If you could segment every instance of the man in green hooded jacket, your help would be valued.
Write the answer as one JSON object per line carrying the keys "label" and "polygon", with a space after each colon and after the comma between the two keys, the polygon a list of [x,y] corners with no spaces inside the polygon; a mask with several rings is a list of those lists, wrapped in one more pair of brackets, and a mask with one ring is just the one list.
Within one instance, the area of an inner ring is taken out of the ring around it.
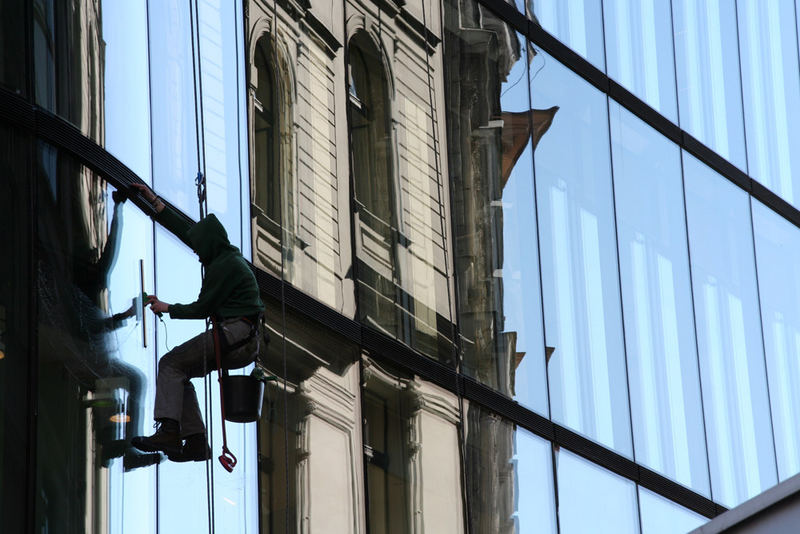
{"label": "man in green hooded jacket", "polygon": [[[150,308],[155,314],[168,313],[172,319],[203,319],[211,316],[216,319],[223,351],[222,366],[227,369],[241,368],[253,362],[259,349],[258,325],[264,308],[255,277],[238,249],[229,243],[225,229],[213,213],[197,223],[191,223],[162,201],[146,186],[136,184],[135,188],[152,204],[156,213],[154,220],[172,232],[196,253],[205,269],[205,275],[198,298],[190,304],[169,304],[152,295],[148,296]],[[159,361],[154,412],[157,430],[151,437],[135,437],[131,443],[139,449],[147,452],[164,451],[173,461],[203,461],[210,457],[205,428],[194,388],[190,379],[203,376],[216,369],[213,332],[206,331],[169,351]]]}

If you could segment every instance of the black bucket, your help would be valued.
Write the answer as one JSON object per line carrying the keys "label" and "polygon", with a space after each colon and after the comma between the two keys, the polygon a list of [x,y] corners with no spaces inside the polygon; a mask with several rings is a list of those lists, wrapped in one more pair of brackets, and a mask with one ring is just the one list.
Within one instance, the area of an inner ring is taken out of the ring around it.
{"label": "black bucket", "polygon": [[223,377],[223,388],[225,415],[228,421],[240,423],[256,422],[260,417],[264,391],[264,383],[256,378],[245,375],[232,375]]}

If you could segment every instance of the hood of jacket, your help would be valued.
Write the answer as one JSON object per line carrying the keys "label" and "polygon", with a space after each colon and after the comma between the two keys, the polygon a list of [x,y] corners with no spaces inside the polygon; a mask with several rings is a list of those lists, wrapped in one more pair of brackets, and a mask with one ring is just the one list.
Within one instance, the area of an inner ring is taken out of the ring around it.
{"label": "hood of jacket", "polygon": [[193,249],[197,254],[201,262],[206,266],[223,253],[237,250],[230,244],[226,231],[214,214],[210,214],[205,218],[193,225],[187,232],[187,237]]}

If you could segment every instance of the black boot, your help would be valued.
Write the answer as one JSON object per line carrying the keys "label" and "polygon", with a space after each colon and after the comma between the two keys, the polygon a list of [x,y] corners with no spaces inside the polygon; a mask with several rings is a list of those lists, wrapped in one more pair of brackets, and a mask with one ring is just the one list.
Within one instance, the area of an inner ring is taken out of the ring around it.
{"label": "black boot", "polygon": [[176,462],[205,461],[211,458],[211,451],[206,440],[205,433],[197,433],[186,437],[182,450],[179,454],[168,454],[169,460]]}
{"label": "black boot", "polygon": [[164,460],[164,456],[160,452],[150,453],[142,453],[131,447],[123,454],[123,461],[124,471],[126,472],[143,467],[147,467],[152,465],[156,465],[160,463]]}
{"label": "black boot", "polygon": [[182,449],[178,422],[174,420],[165,418],[156,421],[156,431],[152,436],[146,437],[139,436],[132,439],[131,444],[138,449],[145,452],[155,452],[162,451],[169,455],[172,454],[179,454]]}
{"label": "black boot", "polygon": [[174,462],[204,462],[211,458],[211,449],[208,445],[205,434],[193,434],[190,436],[186,436],[186,440],[180,453],[176,454],[168,454],[167,457]]}

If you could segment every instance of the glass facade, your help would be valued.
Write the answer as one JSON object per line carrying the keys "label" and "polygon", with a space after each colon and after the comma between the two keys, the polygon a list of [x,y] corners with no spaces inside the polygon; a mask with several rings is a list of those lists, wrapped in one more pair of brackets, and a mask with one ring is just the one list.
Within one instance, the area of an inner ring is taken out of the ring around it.
{"label": "glass facade", "polygon": [[[0,256],[5,258],[0,279],[0,522],[13,532],[264,532],[401,533],[657,532],[687,530],[800,472],[800,365],[800,229],[796,195],[800,87],[797,2],[608,0],[518,1],[499,7],[488,0],[301,3],[205,0],[150,2],[0,0]],[[203,272],[194,252],[156,222],[131,184],[145,184],[192,221],[213,212],[252,266],[261,292],[270,342],[258,353],[267,378],[258,423],[222,425],[222,407],[214,379],[192,379],[183,386],[197,395],[214,458],[225,441],[239,461],[232,473],[211,462],[177,462],[133,448],[130,438],[151,433],[159,360],[173,348],[208,328],[204,321],[157,318],[144,308],[147,292],[170,302],[190,302],[200,290]],[[616,99],[614,81],[641,100]]]}

